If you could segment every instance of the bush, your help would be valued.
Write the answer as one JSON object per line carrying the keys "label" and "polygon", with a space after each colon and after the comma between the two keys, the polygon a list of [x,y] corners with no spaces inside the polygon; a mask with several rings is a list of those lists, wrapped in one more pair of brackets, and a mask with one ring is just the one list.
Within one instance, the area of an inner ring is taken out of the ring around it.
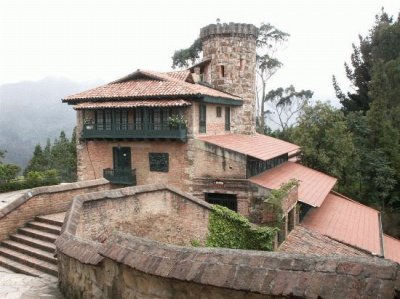
{"label": "bush", "polygon": [[44,172],[35,171],[29,172],[24,179],[17,179],[7,182],[0,184],[0,192],[8,192],[18,190],[28,189],[41,186],[55,185],[59,183],[60,181],[58,177],[58,174],[56,170],[52,169],[53,170],[42,171]]}
{"label": "bush", "polygon": [[213,205],[213,210],[211,213],[209,221],[209,234],[206,242],[206,246],[213,247],[232,248],[237,249],[258,250],[273,251],[273,242],[276,234],[279,229],[271,227],[252,227],[251,223],[243,216],[225,207]]}

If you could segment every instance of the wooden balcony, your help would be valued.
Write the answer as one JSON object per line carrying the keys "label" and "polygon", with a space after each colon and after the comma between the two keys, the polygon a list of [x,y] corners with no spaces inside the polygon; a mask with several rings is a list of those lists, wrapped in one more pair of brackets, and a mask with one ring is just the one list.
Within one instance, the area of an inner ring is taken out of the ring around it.
{"label": "wooden balcony", "polygon": [[161,123],[141,122],[139,123],[129,123],[121,124],[115,123],[106,124],[102,123],[84,124],[82,132],[82,138],[87,139],[123,139],[127,140],[140,139],[173,139],[185,142],[187,138],[187,128],[184,126],[170,126],[167,122]]}
{"label": "wooden balcony", "polygon": [[103,170],[103,177],[112,183],[117,184],[127,185],[134,186],[137,184],[136,179],[136,170],[134,169],[114,169],[108,168]]}

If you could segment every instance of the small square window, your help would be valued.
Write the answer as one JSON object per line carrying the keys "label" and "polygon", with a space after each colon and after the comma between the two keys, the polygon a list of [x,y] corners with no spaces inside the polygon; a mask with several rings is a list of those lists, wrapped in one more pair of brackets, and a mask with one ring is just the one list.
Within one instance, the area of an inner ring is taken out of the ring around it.
{"label": "small square window", "polygon": [[169,154],[167,153],[149,153],[149,159],[150,171],[163,172],[168,172],[169,170]]}
{"label": "small square window", "polygon": [[217,117],[221,117],[222,115],[222,110],[220,106],[217,106],[216,109],[216,115]]}

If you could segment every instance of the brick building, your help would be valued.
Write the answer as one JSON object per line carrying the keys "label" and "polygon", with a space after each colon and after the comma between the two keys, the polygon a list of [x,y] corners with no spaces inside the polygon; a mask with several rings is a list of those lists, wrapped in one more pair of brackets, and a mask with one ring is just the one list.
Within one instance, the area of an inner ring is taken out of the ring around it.
{"label": "brick building", "polygon": [[[349,229],[347,234],[335,234],[324,228],[323,219],[328,219],[335,210],[322,208],[333,201],[335,205],[346,205],[348,198],[331,193],[337,179],[293,162],[300,149],[297,145],[255,133],[255,99],[256,43],[258,30],[253,24],[211,24],[201,29],[200,36],[202,43],[203,57],[202,61],[186,70],[174,72],[160,72],[140,70],[105,85],[67,97],[62,101],[73,106],[77,112],[78,146],[78,180],[86,180],[104,177],[114,184],[127,185],[143,185],[155,182],[169,184],[208,202],[224,205],[244,215],[255,223],[268,223],[267,211],[260,212],[259,200],[291,179],[299,179],[299,187],[282,203],[284,219],[280,241],[284,240],[287,233],[294,229],[299,220],[297,202],[302,204],[302,219],[313,215],[314,222],[308,220],[306,227],[318,234],[337,240],[369,254],[384,256],[384,238],[381,231],[379,213],[370,214],[364,209],[357,209],[359,215],[369,214],[362,218],[372,223],[373,237],[366,236],[371,242],[366,244],[352,237],[360,232],[356,229]],[[387,239],[391,247],[395,243]],[[363,225],[361,221],[352,225]],[[313,235],[313,240],[321,240]]]}

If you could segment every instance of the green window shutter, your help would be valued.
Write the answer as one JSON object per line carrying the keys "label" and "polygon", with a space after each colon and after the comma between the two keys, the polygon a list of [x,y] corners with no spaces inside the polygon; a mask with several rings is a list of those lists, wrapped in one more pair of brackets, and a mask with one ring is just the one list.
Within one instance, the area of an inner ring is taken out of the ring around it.
{"label": "green window shutter", "polygon": [[199,107],[199,133],[206,133],[206,105],[201,104]]}

